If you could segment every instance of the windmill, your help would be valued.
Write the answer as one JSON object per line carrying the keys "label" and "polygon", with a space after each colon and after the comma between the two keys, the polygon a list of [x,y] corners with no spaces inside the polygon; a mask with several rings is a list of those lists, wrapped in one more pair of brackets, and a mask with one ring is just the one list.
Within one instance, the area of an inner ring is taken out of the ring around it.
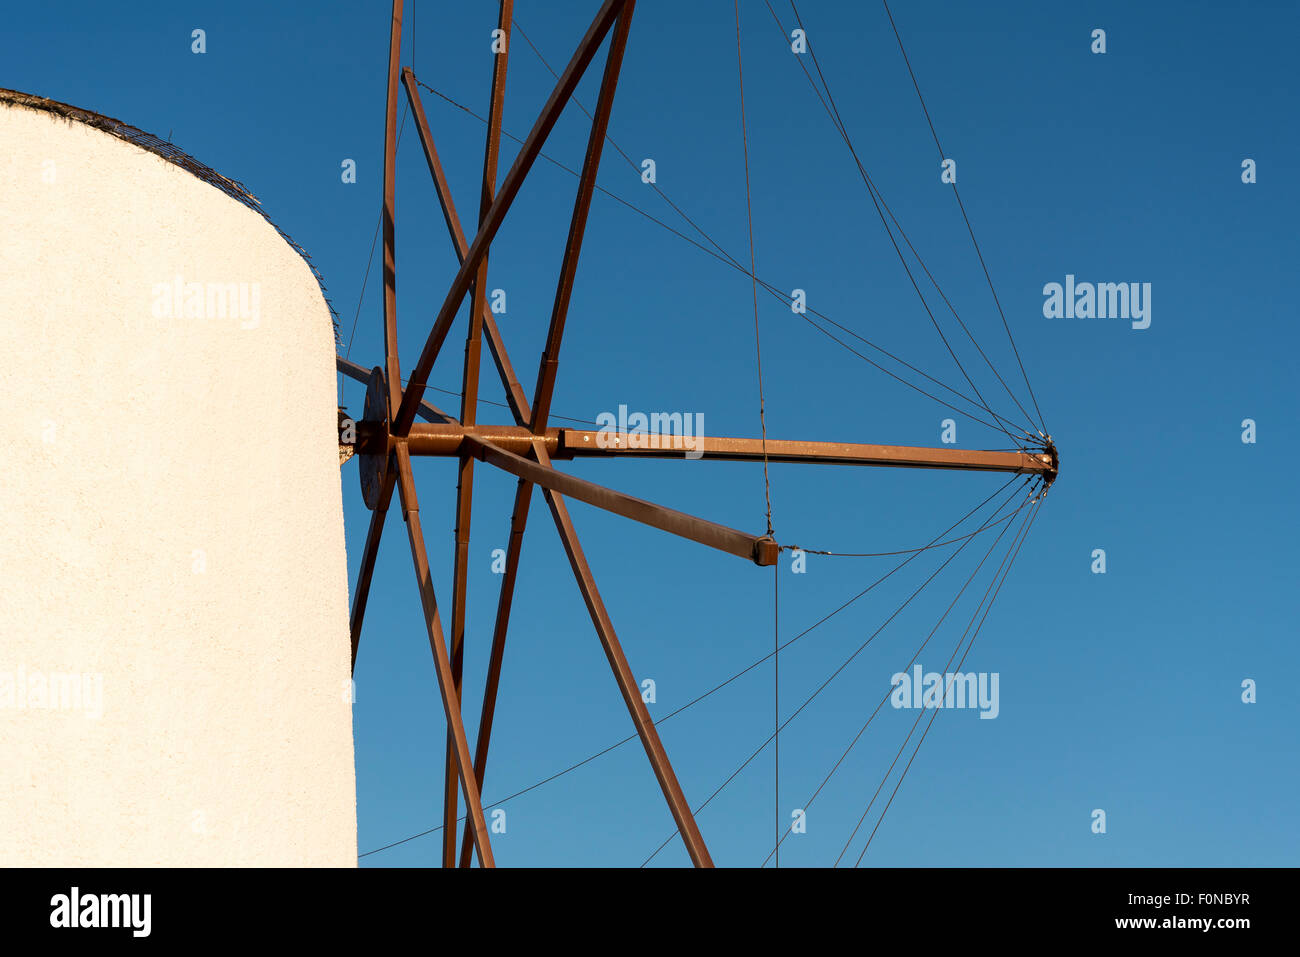
{"label": "windmill", "polygon": [[[622,697],[693,865],[712,866],[712,858],[651,718],[568,513],[570,498],[763,566],[775,565],[783,546],[767,531],[746,532],[627,495],[561,471],[553,463],[580,458],[682,458],[681,448],[646,447],[633,436],[551,426],[549,422],[562,342],[588,218],[636,0],[603,0],[503,179],[497,177],[502,113],[513,20],[513,0],[500,0],[497,27],[504,40],[494,60],[477,225],[467,230],[451,194],[412,68],[400,66],[403,0],[394,0],[388,55],[382,220],[384,252],[383,363],[368,369],[339,356],[337,370],[367,386],[363,419],[341,421],[340,445],[354,449],[365,504],[372,512],[353,599],[350,624],[354,668],[378,549],[395,492],[404,519],[447,726],[442,855],[443,866],[495,865],[481,797],[521,551],[535,487],[540,489]],[[519,379],[485,296],[491,245],[553,128],[602,46],[606,47],[604,66],[562,257],[546,341],[530,400]],[[397,348],[394,214],[398,100],[404,90],[459,263],[416,363],[404,375]],[[709,436],[702,444],[705,460],[941,469],[1009,473],[1040,479],[1044,491],[1058,475],[1059,459],[1050,437],[1041,432],[1017,450],[984,451],[776,439]],[[475,469],[479,460],[518,479],[476,740],[471,747],[462,714],[465,699],[462,681],[471,507]],[[446,626],[430,572],[412,463],[416,456],[448,457],[458,461],[454,574]],[[459,415],[443,412],[425,399],[429,374],[466,299],[470,304]],[[512,421],[499,425],[478,422],[482,346],[485,342],[504,389]],[[466,825],[457,851],[459,799],[466,801]]]}

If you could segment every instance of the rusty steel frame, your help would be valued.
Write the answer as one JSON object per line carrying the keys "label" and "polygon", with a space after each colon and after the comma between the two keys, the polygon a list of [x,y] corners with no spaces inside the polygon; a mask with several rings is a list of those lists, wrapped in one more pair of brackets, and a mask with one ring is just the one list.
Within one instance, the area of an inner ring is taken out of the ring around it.
{"label": "rusty steel frame", "polygon": [[[482,867],[495,866],[481,799],[522,546],[535,484],[541,489],[615,680],[693,864],[707,868],[713,862],[651,718],[569,516],[565,496],[764,565],[776,564],[781,546],[768,535],[756,536],[624,494],[554,469],[553,461],[593,457],[706,457],[712,460],[947,469],[1038,474],[1050,485],[1059,469],[1055,448],[1006,452],[709,436],[650,443],[643,434],[547,427],[562,341],[596,179],[636,0],[604,0],[498,188],[497,169],[514,0],[499,0],[498,25],[507,43],[494,58],[477,232],[468,242],[453,200],[411,69],[400,67],[402,0],[393,1],[387,78],[383,213],[384,253],[384,366],[374,372],[338,356],[337,370],[365,384],[379,374],[388,405],[383,419],[356,422],[356,450],[388,464],[375,497],[350,617],[353,668],[383,525],[395,488],[400,497],[447,726],[441,864],[455,867],[459,796],[468,806],[458,864],[468,867],[475,852]],[[488,252],[496,233],[576,86],[612,30],[560,269],[551,317],[531,406],[514,371],[503,338],[486,300]],[[397,351],[395,257],[396,99],[403,85],[459,266],[403,391]],[[518,478],[474,752],[471,758],[463,719],[462,684],[473,471],[476,458]],[[428,564],[411,461],[413,456],[451,457],[458,461],[451,632],[444,634]],[[428,374],[467,295],[470,303],[459,420],[424,400]],[[482,340],[486,339],[514,421],[511,425],[483,425],[476,422]]]}
{"label": "rusty steel frame", "polygon": [[389,399],[388,416],[390,422],[397,412],[402,394],[396,323],[395,196],[398,82],[403,5],[402,0],[394,0],[392,11],[386,96],[382,216],[383,228],[383,307],[385,368]]}

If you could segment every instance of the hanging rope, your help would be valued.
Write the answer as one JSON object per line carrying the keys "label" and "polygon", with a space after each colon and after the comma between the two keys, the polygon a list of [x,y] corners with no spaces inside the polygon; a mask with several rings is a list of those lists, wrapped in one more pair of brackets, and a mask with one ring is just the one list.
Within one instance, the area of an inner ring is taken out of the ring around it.
{"label": "hanging rope", "polygon": [[736,32],[740,111],[745,178],[747,223],[750,258],[750,274],[752,291],[759,399],[759,413],[762,438],[767,536],[773,535],[769,474],[766,446],[765,401],[763,385],[761,342],[759,325],[758,292],[753,225],[751,187],[744,94],[743,61],[741,43],[739,0],[734,0]]}
{"label": "hanging rope", "polygon": [[[762,447],[767,536],[772,538],[773,532],[769,469],[766,440],[765,404],[758,302],[758,288],[753,223],[751,186],[744,91],[743,63],[739,0],[734,0],[740,113],[744,162],[747,222],[756,352],[760,426]],[[773,565],[773,627],[773,671],[774,675],[773,698],[774,781],[773,788],[775,840],[779,842],[780,828],[780,806],[779,791],[780,769],[779,742],[779,604],[778,587],[779,563]]]}
{"label": "hanging rope", "polygon": [[781,827],[780,786],[780,760],[779,737],[780,728],[779,691],[779,566],[779,562],[773,566],[773,638],[774,646],[773,655],[774,669],[773,730],[774,750],[774,791],[775,867],[779,868],[779,851]]}

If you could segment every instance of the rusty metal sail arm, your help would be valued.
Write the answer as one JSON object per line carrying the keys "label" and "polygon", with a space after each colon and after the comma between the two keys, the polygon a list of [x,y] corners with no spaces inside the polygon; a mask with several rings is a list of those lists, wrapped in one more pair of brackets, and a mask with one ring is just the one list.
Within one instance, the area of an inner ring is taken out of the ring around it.
{"label": "rusty metal sail arm", "polygon": [[372,514],[360,563],[356,588],[353,593],[353,603],[349,620],[351,645],[351,672],[355,673],[359,642],[379,545],[386,516],[393,492],[396,469],[390,467],[380,493],[378,502]]}
{"label": "rusty metal sail arm", "polygon": [[750,559],[760,565],[774,565],[779,555],[779,546],[771,538],[753,535],[634,497],[559,471],[511,452],[471,434],[466,434],[463,440],[477,458],[546,489],[737,556]]}
{"label": "rusty metal sail arm", "polygon": [[[521,426],[476,425],[469,428],[455,423],[414,424],[407,438],[412,456],[458,456],[465,441],[485,442],[518,456],[528,456],[534,439],[540,440],[551,458],[562,461],[583,458],[674,458],[699,457],[706,461],[763,461],[762,439],[714,436],[682,440],[636,434],[612,433],[566,428],[548,428],[540,437]],[[766,439],[769,462],[980,471],[1039,475],[1051,482],[1059,471],[1059,458],[1051,443],[1044,450],[1006,451],[916,447],[819,441]],[[381,451],[386,437],[381,424],[357,422],[358,451]]]}
{"label": "rusty metal sail arm", "polygon": [[[401,380],[396,323],[395,187],[396,169],[398,84],[403,6],[402,0],[393,0],[387,77],[384,152],[382,222],[383,226],[383,316],[385,368],[388,391],[389,418],[395,415],[402,402]],[[420,396],[410,406],[413,417]]]}
{"label": "rusty metal sail arm", "polygon": [[[372,514],[360,561],[357,582],[353,592],[353,602],[350,614],[351,668],[355,672],[359,642],[384,523],[393,491],[393,479],[397,470],[389,469]],[[373,372],[341,356],[336,356],[336,367],[338,371],[364,384],[370,383]],[[419,408],[419,415],[435,424],[459,427],[458,421],[422,398]],[[343,435],[339,442],[343,445]]]}
{"label": "rusty metal sail arm", "polygon": [[563,428],[556,430],[554,459],[571,459],[589,457],[680,458],[689,457],[717,460],[762,462],[765,455],[769,462],[924,468],[1039,474],[1050,480],[1054,478],[1059,466],[1056,450],[1050,443],[1041,451],[994,451],[815,441],[767,439],[766,444],[760,439],[711,436],[691,437],[618,433]]}
{"label": "rusty metal sail arm", "polygon": [[476,777],[473,769],[461,712],[459,696],[454,686],[450,659],[441,623],[439,610],[431,579],[419,514],[419,509],[410,459],[404,444],[395,445],[396,482],[408,531],[417,581],[426,621],[427,631],[444,712],[454,746],[454,756],[460,773],[457,777],[464,795],[472,826],[474,846],[482,867],[495,867]]}

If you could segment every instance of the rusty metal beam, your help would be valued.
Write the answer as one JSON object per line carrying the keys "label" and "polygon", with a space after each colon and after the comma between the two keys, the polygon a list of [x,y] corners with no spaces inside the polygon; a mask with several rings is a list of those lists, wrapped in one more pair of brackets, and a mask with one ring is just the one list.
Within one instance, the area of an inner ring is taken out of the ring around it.
{"label": "rusty metal beam", "polygon": [[[398,85],[403,0],[393,0],[387,82],[384,154],[382,223],[384,250],[383,277],[384,286],[383,305],[385,368],[388,387],[388,409],[390,422],[400,406],[402,394],[396,323],[395,254],[395,189]],[[413,402],[411,406],[412,418],[418,406]]]}
{"label": "rusty metal beam", "polygon": [[377,506],[373,511],[361,559],[350,618],[351,656],[351,669],[354,673],[361,631],[379,545],[387,512],[393,491],[394,470],[390,464]]}
{"label": "rusty metal beam", "polygon": [[700,518],[633,497],[555,470],[550,465],[544,442],[538,440],[533,447],[539,461],[531,461],[467,433],[463,440],[475,456],[549,491],[557,492],[614,513],[743,558],[764,566],[775,564],[779,556],[779,545],[769,537],[752,535]]}
{"label": "rusty metal beam", "polygon": [[557,374],[559,353],[587,221],[632,18],[636,0],[629,0],[618,17],[610,43],[590,132],[562,261],[545,348],[541,357],[533,403],[531,427],[536,434],[546,428]]}
{"label": "rusty metal beam", "polygon": [[[619,688],[691,860],[696,867],[713,867],[713,862],[641,695],[641,689],[629,665],[586,560],[563,498],[553,490],[544,487],[543,491],[573,571]],[[550,461],[540,443],[537,447],[538,468],[549,469]]]}
{"label": "rusty metal beam", "polygon": [[[480,229],[495,198],[502,119],[513,16],[513,0],[499,0],[498,30],[504,42],[502,49],[494,55],[481,187],[478,224]],[[469,398],[476,398],[479,333],[482,323],[482,316],[486,309],[486,283],[489,255],[486,251],[480,260],[471,298],[470,326],[471,331],[467,339],[467,348],[473,343],[475,363],[473,381],[475,392],[470,396],[468,380],[466,392]],[[473,425],[474,418],[462,414],[462,421]]]}
{"label": "rusty metal beam", "polygon": [[[457,700],[462,698],[463,663],[474,469],[474,459],[463,452],[459,462],[454,543],[452,611],[450,634],[450,659]],[[498,26],[507,43],[494,56],[479,210],[479,226],[494,199],[513,6],[513,0],[500,0]],[[482,315],[485,310],[489,258],[486,253],[480,260],[470,296],[471,305],[465,349],[461,412],[461,422],[472,427],[476,420],[480,367]],[[445,763],[443,854],[444,867],[455,867],[458,818],[455,743],[449,731],[447,738]]]}
{"label": "rusty metal beam", "polygon": [[[458,707],[462,694],[463,655],[468,569],[469,536],[473,482],[473,458],[463,454],[459,460],[457,489],[456,522],[454,534],[452,611],[450,633],[450,659],[451,677]],[[444,768],[444,820],[442,861],[444,867],[455,867],[456,838],[458,823],[458,801],[457,797],[458,763],[455,751],[455,742],[449,724],[447,737]]]}
{"label": "rusty metal beam", "polygon": [[[760,439],[707,436],[694,448],[669,438],[551,427],[538,437],[521,426],[477,425],[468,429],[454,423],[414,424],[407,439],[410,454],[422,456],[459,456],[467,439],[478,439],[520,456],[529,456],[534,438],[543,440],[549,456],[559,461],[586,458],[680,458],[701,448],[705,460],[762,462],[764,445]],[[767,455],[769,462],[982,471],[1054,476],[1059,466],[1054,451],[1015,452],[767,439]],[[381,425],[357,422],[358,448],[387,440]],[[632,443],[655,441],[659,447],[637,448]]]}
{"label": "rusty metal beam", "polygon": [[[1023,473],[1049,473],[1055,469],[1054,456],[1048,452],[1013,452],[768,439],[766,443],[766,459],[771,462],[807,463],[970,470]],[[553,454],[560,459],[587,457],[641,457],[680,458],[689,453],[702,452],[702,457],[711,460],[764,461],[763,440],[712,436],[696,437],[631,435],[565,428],[558,430],[558,450]],[[634,445],[653,441],[658,448],[639,448]]]}
{"label": "rusty metal beam", "polygon": [[[528,454],[533,436],[526,427],[477,425],[466,429],[457,423],[445,423],[415,424],[406,439],[399,440],[387,433],[383,423],[361,420],[356,423],[357,452],[379,452],[387,445],[390,449],[399,441],[406,443],[411,456],[460,456],[466,436],[474,436],[499,444],[519,454]],[[548,444],[558,446],[559,437],[558,432],[545,438]]]}
{"label": "rusty metal beam", "polygon": [[474,844],[482,866],[493,868],[495,864],[462,718],[459,697],[455,691],[450,659],[445,642],[419,518],[419,510],[410,458],[402,444],[396,446],[397,481],[423,607],[431,650],[434,658],[440,693],[449,730],[453,737],[459,779],[473,830]]}
{"label": "rusty metal beam", "polygon": [[392,420],[392,432],[399,437],[405,437],[413,424],[416,409],[426,386],[427,378],[453,320],[462,303],[482,259],[561,113],[614,21],[629,0],[606,0],[562,74],[503,182],[449,289],[419,358],[411,373],[400,407]]}

